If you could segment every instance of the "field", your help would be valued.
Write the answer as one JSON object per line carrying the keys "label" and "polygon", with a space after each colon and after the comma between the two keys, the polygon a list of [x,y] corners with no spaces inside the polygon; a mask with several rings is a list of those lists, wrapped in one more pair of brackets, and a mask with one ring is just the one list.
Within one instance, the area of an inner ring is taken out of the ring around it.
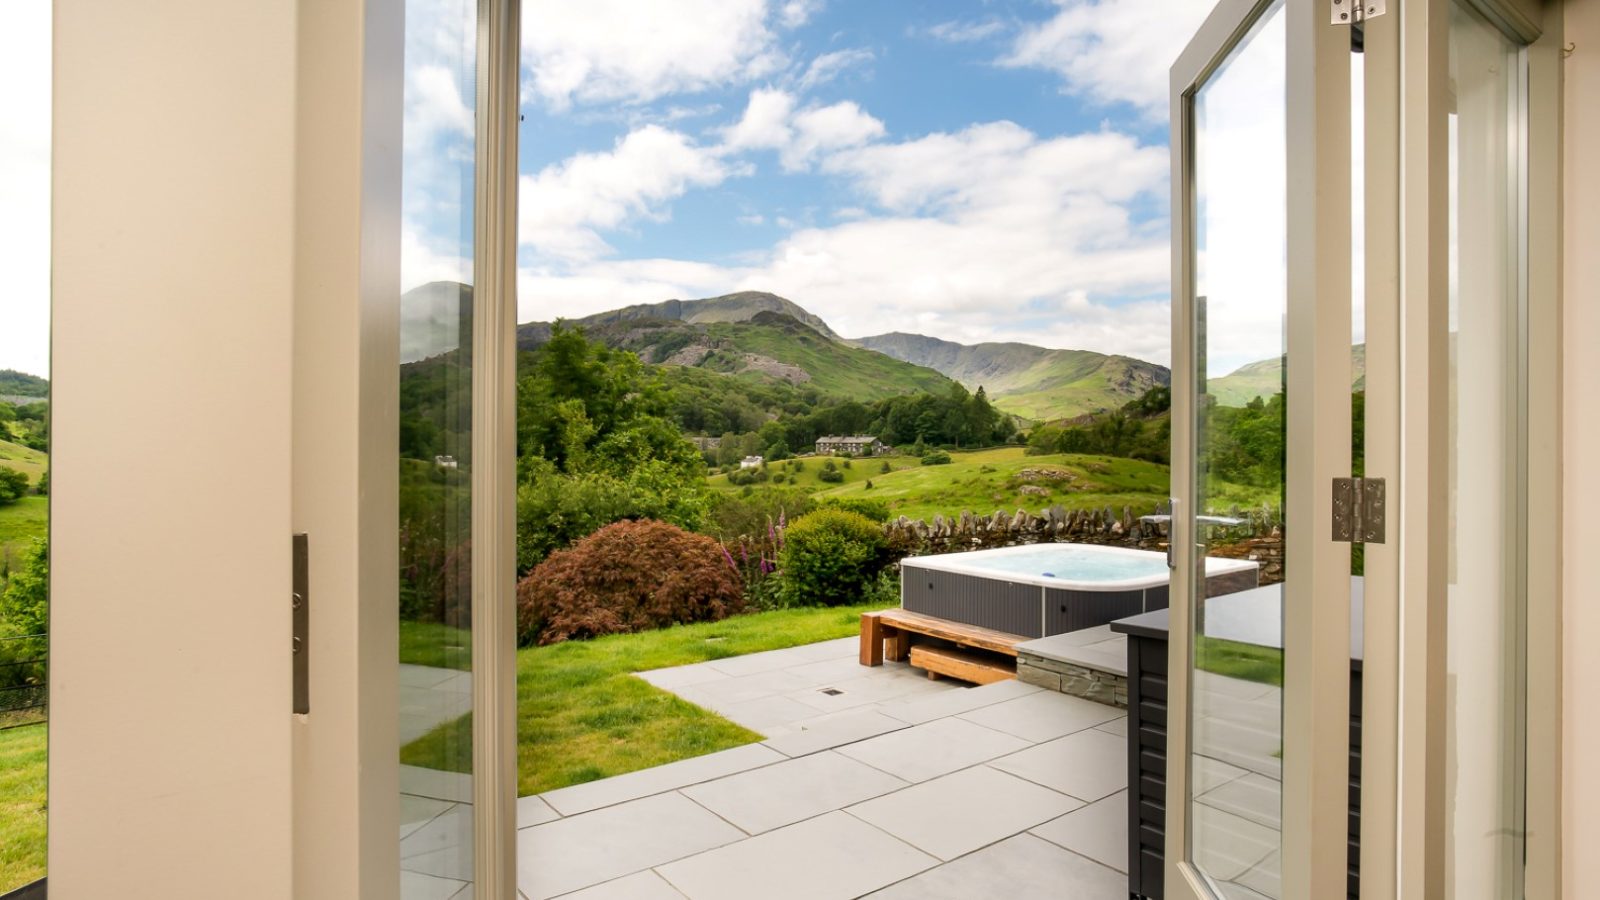
{"label": "field", "polygon": [[[851,636],[859,632],[860,615],[868,606],[773,611],[737,616],[721,621],[518,650],[518,689],[519,797],[689,758],[761,740],[761,736],[638,679],[632,673]],[[401,750],[402,763],[449,770],[465,771],[471,716],[443,725]],[[415,647],[419,641],[402,638],[402,648]],[[404,657],[403,662],[425,662],[426,656]]]}
{"label": "field", "polygon": [[[1125,505],[1137,515],[1148,513],[1169,497],[1169,469],[1165,465],[1121,458],[1072,454],[1028,456],[1020,446],[953,454],[951,465],[922,466],[916,458],[901,456],[851,460],[842,483],[828,484],[817,479],[826,458],[806,457],[799,473],[782,462],[769,464],[768,473],[793,478],[793,486],[811,491],[815,497],[867,498],[887,503],[893,514],[929,520],[935,513],[953,517],[964,511],[987,515],[999,509],[1009,514],[1020,508],[1036,512],[1057,504],[1069,509],[1111,508],[1119,514]],[[1266,499],[1261,490],[1231,485],[1217,492],[1212,499],[1219,505],[1257,505]],[[710,478],[713,488],[742,492],[745,488],[729,484],[725,474]],[[751,491],[762,491],[767,485],[750,485]],[[881,472],[884,461],[890,464],[891,473]]]}
{"label": "field", "polygon": [[22,472],[29,477],[30,484],[37,485],[40,477],[48,469],[48,458],[45,453],[8,441],[0,440],[0,466],[8,467]]}
{"label": "field", "polygon": [[41,496],[27,496],[12,504],[0,505],[0,569],[17,563],[23,551],[29,547],[34,539],[47,537],[48,498]]}
{"label": "field", "polygon": [[45,874],[46,839],[46,725],[40,724],[0,731],[0,893],[8,892],[38,879]]}

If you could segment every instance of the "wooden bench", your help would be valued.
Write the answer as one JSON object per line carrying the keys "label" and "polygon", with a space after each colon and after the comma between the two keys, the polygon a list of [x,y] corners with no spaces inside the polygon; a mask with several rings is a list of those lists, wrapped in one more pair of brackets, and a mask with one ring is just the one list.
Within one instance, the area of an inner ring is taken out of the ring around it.
{"label": "wooden bench", "polygon": [[[912,664],[933,674],[945,674],[982,684],[1014,676],[1014,670],[1003,661],[989,661],[979,673],[974,660],[983,660],[982,655],[964,652],[962,648],[1015,658],[1019,654],[1015,646],[1028,638],[896,608],[862,614],[860,645],[860,664],[867,666],[879,666],[886,659],[893,661],[910,659]],[[911,637],[915,634],[950,642],[958,648],[912,647]],[[987,679],[968,678],[963,672]]]}

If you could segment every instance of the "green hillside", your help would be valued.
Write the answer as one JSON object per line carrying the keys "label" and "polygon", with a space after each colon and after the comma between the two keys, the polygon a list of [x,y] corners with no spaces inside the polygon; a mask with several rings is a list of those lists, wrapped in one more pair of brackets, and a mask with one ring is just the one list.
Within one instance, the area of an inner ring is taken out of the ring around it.
{"label": "green hillside", "polygon": [[[1207,392],[1216,398],[1218,406],[1241,407],[1257,397],[1267,398],[1284,390],[1282,357],[1249,363],[1224,376],[1208,379]],[[1365,390],[1365,343],[1352,346],[1352,389]]]}
{"label": "green hillside", "polygon": [[45,379],[12,369],[0,369],[0,397],[7,396],[46,399],[49,393],[49,382]]}
{"label": "green hillside", "polygon": [[[787,313],[762,310],[748,321],[695,323],[666,319],[633,318],[582,325],[588,336],[609,346],[635,353],[646,362],[699,369],[755,381],[785,383],[863,402],[922,392],[944,393],[951,381],[935,371],[834,340]],[[518,342],[526,349],[539,343],[532,327],[522,326]]]}
{"label": "green hillside", "polygon": [[48,458],[45,453],[10,441],[0,440],[0,466],[8,467],[22,472],[28,476],[31,484],[37,484],[40,477],[48,468]]}
{"label": "green hillside", "polygon": [[894,333],[858,339],[852,343],[911,363],[932,368],[974,390],[981,385],[998,408],[1013,414],[1038,421],[1053,421],[1116,408],[1153,387],[1167,385],[1171,375],[1165,367],[1131,358],[1081,350],[1052,349],[1020,343],[986,343],[967,345],[916,334]]}

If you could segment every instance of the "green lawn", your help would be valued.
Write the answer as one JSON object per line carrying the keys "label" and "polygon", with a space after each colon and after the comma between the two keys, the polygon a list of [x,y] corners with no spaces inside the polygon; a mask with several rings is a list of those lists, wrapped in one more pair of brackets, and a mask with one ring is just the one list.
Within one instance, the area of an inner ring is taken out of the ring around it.
{"label": "green lawn", "polygon": [[36,496],[25,496],[15,503],[0,505],[0,568],[4,568],[8,561],[13,567],[19,562],[22,552],[29,547],[34,539],[47,537],[48,507],[48,497]]}
{"label": "green lawn", "polygon": [[1282,687],[1283,681],[1283,650],[1221,639],[1201,636],[1197,638],[1195,649],[1195,667],[1201,670],[1242,680]]}
{"label": "green lawn", "polygon": [[0,894],[44,877],[46,858],[46,725],[40,724],[0,731]]}
{"label": "green lawn", "polygon": [[401,663],[465,670],[470,669],[471,635],[469,631],[441,624],[409,621],[401,621],[400,626],[400,659]]}
{"label": "green lawn", "polygon": [[[799,645],[858,634],[860,613],[870,606],[775,611],[738,616],[717,622],[522,649],[518,660],[519,795],[524,796],[672,762],[762,740],[761,736],[634,677],[631,673]],[[456,771],[466,770],[470,716],[442,726],[402,749],[402,763]]]}

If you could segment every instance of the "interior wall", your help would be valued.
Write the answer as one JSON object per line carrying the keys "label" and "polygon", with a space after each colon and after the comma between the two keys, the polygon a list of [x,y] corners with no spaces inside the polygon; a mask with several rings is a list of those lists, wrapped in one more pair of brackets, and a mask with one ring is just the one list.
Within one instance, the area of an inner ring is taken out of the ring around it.
{"label": "interior wall", "polygon": [[56,0],[54,40],[52,618],[49,877],[51,895],[66,898],[290,898],[291,890],[290,653],[290,448],[296,21],[294,0],[212,3],[195,0]]}
{"label": "interior wall", "polygon": [[1600,377],[1595,368],[1596,348],[1600,346],[1600,203],[1600,0],[1566,0],[1564,13],[1565,45],[1572,49],[1564,64],[1564,255],[1563,270],[1564,397],[1563,584],[1564,615],[1563,884],[1566,898],[1590,897],[1600,877],[1600,771],[1593,763],[1600,758],[1600,710],[1592,695],[1600,680],[1600,581],[1600,513]]}

